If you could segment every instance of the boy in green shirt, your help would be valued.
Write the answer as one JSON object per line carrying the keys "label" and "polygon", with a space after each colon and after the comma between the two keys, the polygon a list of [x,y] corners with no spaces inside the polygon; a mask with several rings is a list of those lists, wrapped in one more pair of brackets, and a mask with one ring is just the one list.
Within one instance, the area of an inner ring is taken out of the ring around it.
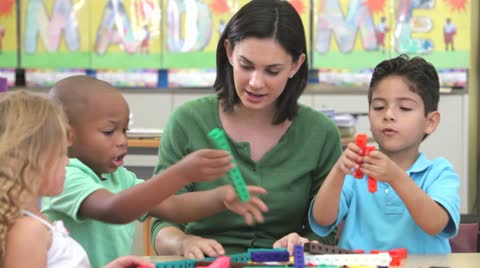
{"label": "boy in green shirt", "polygon": [[243,216],[251,223],[252,217],[261,222],[263,218],[261,213],[267,210],[266,205],[255,195],[267,193],[262,187],[248,186],[249,192],[254,196],[245,204],[237,200],[232,186],[223,186],[207,191],[177,196],[173,194],[188,183],[214,180],[223,176],[232,168],[232,159],[227,152],[219,150],[201,149],[191,153],[170,168],[144,182],[123,167],[123,159],[127,153],[127,141],[126,132],[129,120],[129,111],[128,106],[122,95],[108,83],[86,76],[73,76],[58,82],[50,92],[50,97],[62,104],[67,114],[70,126],[69,137],[71,144],[68,153],[70,160],[67,169],[64,191],[58,196],[43,199],[42,210],[51,220],[63,220],[70,231],[70,235],[86,249],[93,267],[100,267],[119,256],[131,254],[134,231],[134,219],[145,219],[146,214],[178,222],[187,222],[212,215],[227,208]]}

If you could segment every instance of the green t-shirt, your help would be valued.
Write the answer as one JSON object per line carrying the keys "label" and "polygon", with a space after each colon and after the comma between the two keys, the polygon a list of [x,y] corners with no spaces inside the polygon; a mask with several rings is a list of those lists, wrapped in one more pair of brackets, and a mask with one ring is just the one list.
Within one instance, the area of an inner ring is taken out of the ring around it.
{"label": "green t-shirt", "polygon": [[66,176],[64,190],[60,195],[53,197],[46,197],[42,198],[42,212],[45,213],[50,220],[55,221],[59,220],[63,221],[71,236],[83,246],[87,253],[92,267],[102,267],[109,262],[120,256],[131,254],[135,229],[135,223],[123,224],[110,224],[87,218],[79,218],[78,211],[83,201],[92,193],[101,189],[106,189],[114,194],[127,189],[144,181],[137,178],[134,174],[123,167],[119,167],[114,173],[102,174],[102,176],[106,180],[101,180],[90,168],[77,159],[71,158],[66,168]]}
{"label": "green t-shirt", "polygon": [[[173,225],[185,230],[186,233],[217,240],[223,245],[228,254],[243,252],[250,248],[270,248],[275,241],[292,232],[296,232],[306,237],[330,244],[334,243],[334,234],[326,238],[320,238],[311,231],[307,215],[310,203],[330,170],[342,152],[339,134],[335,124],[323,114],[301,104],[298,113],[288,130],[275,146],[258,161],[251,160],[249,142],[236,142],[227,137],[237,164],[247,185],[260,185],[268,191],[268,195],[261,197],[270,209],[264,215],[265,223],[248,226],[241,217],[229,211],[224,211],[210,217],[183,225],[178,225],[156,219],[152,225],[152,245],[159,230],[164,227]],[[217,108],[218,103],[216,95],[210,95],[186,103],[173,112],[162,135],[159,151],[159,163],[156,167],[155,174],[175,163],[191,152],[204,148],[214,148],[206,135],[213,129],[222,127]],[[218,186],[230,183],[230,179],[226,176],[216,181],[199,183],[192,183],[181,189],[179,193],[212,189]]]}

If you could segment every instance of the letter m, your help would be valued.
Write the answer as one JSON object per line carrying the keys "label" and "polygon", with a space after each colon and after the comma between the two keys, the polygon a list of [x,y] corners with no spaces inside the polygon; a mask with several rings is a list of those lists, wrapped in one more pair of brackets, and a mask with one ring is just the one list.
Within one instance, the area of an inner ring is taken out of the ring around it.
{"label": "letter m", "polygon": [[71,2],[73,0],[56,0],[54,3],[51,18],[48,16],[45,5],[44,0],[28,0],[26,4],[25,25],[24,48],[27,53],[35,53],[37,49],[38,38],[40,38],[45,48],[48,52],[56,51],[61,43],[62,32],[65,39],[65,44],[70,51],[75,51],[80,49],[80,40],[77,19],[75,15],[75,11]]}

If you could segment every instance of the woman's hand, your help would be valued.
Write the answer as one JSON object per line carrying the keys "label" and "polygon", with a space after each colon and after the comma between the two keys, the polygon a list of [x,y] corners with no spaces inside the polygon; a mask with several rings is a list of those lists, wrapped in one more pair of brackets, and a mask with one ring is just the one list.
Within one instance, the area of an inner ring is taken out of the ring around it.
{"label": "woman's hand", "polygon": [[198,236],[190,235],[185,235],[182,239],[180,252],[179,253],[180,255],[190,259],[201,259],[207,257],[205,256],[211,257],[215,257],[220,256],[225,254],[225,251],[223,247],[218,241],[211,239],[206,239]]}
{"label": "woman's hand", "polygon": [[306,243],[310,242],[307,238],[301,237],[298,233],[294,232],[285,236],[278,240],[273,244],[273,248],[287,248],[291,256],[293,254],[293,250],[295,245],[302,245]]}
{"label": "woman's hand", "polygon": [[257,186],[247,186],[247,190],[248,190],[251,196],[247,202],[243,202],[239,200],[236,193],[234,189],[231,185],[222,186],[223,196],[223,200],[225,207],[231,211],[244,217],[247,224],[252,225],[254,224],[254,220],[261,223],[264,221],[262,213],[267,212],[268,208],[266,205],[257,195],[262,194],[267,194],[267,192],[264,188]]}

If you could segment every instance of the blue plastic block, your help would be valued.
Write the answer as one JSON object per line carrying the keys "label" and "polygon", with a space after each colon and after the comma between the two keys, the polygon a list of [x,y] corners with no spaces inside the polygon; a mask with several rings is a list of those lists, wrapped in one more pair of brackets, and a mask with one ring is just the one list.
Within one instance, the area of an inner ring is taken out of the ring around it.
{"label": "blue plastic block", "polygon": [[256,262],[270,262],[274,261],[283,262],[288,262],[290,257],[290,255],[288,251],[263,251],[259,250],[261,251],[252,251],[251,254],[251,261]]}
{"label": "blue plastic block", "polygon": [[304,252],[304,248],[303,245],[295,245],[294,248],[293,257],[294,255],[294,264],[295,268],[304,268],[305,266]]}

